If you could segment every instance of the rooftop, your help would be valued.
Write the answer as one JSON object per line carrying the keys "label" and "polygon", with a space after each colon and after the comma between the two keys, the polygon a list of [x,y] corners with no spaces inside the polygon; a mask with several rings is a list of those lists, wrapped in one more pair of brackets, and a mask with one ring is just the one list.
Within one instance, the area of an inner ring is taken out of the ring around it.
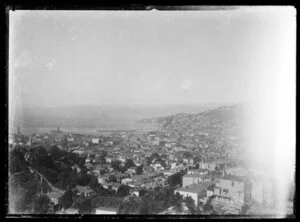
{"label": "rooftop", "polygon": [[210,182],[207,182],[199,184],[194,184],[187,187],[182,187],[177,189],[177,191],[189,192],[194,193],[200,193],[202,192],[212,185],[212,183]]}
{"label": "rooftop", "polygon": [[208,175],[204,175],[196,173],[194,174],[186,174],[182,177],[187,177],[198,178],[211,179],[212,177]]}
{"label": "rooftop", "polygon": [[87,186],[81,186],[77,185],[76,188],[78,192],[83,193],[90,193],[94,191],[89,187]]}
{"label": "rooftop", "polygon": [[242,177],[233,175],[226,175],[220,178],[221,179],[228,180],[239,181],[243,181],[244,183],[245,179],[246,178]]}

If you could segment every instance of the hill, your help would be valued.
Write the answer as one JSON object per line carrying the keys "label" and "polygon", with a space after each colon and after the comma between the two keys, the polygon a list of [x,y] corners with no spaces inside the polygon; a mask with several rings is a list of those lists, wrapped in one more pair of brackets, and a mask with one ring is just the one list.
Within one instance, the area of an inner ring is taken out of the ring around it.
{"label": "hill", "polygon": [[12,126],[12,131],[16,131],[17,126],[21,126],[21,129],[35,131],[40,128],[47,129],[59,126],[63,129],[68,129],[72,128],[81,129],[87,129],[96,130],[101,128],[108,129],[118,129],[123,128],[127,129],[146,128],[149,123],[137,120],[148,118],[156,118],[160,116],[171,115],[180,112],[197,113],[218,105],[215,104],[199,104],[197,105],[161,105],[157,106],[143,105],[105,105],[101,106],[91,105],[82,105],[76,106],[37,108],[20,108],[13,111],[12,119],[10,117],[10,126]]}

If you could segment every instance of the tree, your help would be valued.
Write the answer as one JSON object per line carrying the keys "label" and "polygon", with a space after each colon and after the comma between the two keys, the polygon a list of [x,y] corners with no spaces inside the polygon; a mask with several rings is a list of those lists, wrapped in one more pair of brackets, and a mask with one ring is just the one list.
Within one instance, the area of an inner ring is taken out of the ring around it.
{"label": "tree", "polygon": [[19,159],[19,158],[14,155],[10,155],[9,168],[9,172],[12,174],[22,172],[22,170],[23,170],[25,166],[26,168],[25,161],[26,160],[23,161]]}
{"label": "tree", "polygon": [[33,213],[38,214],[45,214],[49,213],[50,205],[51,201],[48,196],[44,195],[40,195],[42,196],[35,197],[33,200]]}
{"label": "tree", "polygon": [[207,200],[206,204],[203,205],[203,210],[205,213],[212,214],[214,211],[214,209],[212,205],[211,204],[212,200],[214,197],[215,196],[211,196],[210,198],[209,196],[208,202]]}
{"label": "tree", "polygon": [[152,160],[156,158],[156,159],[160,159],[160,155],[156,152],[154,153],[149,157],[152,159]]}
{"label": "tree", "polygon": [[92,207],[91,200],[87,199],[85,200],[79,204],[79,207],[78,212],[81,214],[90,214],[92,211]]}
{"label": "tree", "polygon": [[148,192],[146,190],[142,189],[140,189],[139,192],[139,197],[145,196],[144,195]]}
{"label": "tree", "polygon": [[181,180],[182,174],[183,173],[179,172],[178,173],[171,175],[168,177],[167,181],[170,186],[175,186],[181,183]]}
{"label": "tree", "polygon": [[189,152],[187,151],[183,153],[183,158],[191,158],[193,155]]}
{"label": "tree", "polygon": [[117,192],[117,196],[120,197],[125,197],[129,195],[130,191],[130,187],[126,185],[121,185],[118,190]]}
{"label": "tree", "polygon": [[58,203],[65,209],[67,209],[71,207],[73,203],[73,194],[71,190],[69,188],[64,194],[64,195],[60,197]]}
{"label": "tree", "polygon": [[137,167],[136,170],[136,175],[141,175],[143,172],[143,165],[141,165]]}
{"label": "tree", "polygon": [[100,176],[102,176],[107,172],[105,170],[100,170]]}
{"label": "tree", "polygon": [[111,167],[115,170],[119,172],[121,171],[121,166],[120,168],[121,162],[122,161],[117,160],[113,160],[111,163]]}
{"label": "tree", "polygon": [[177,211],[182,212],[183,208],[183,202],[184,204],[183,196],[181,195],[177,192],[176,191],[175,195],[173,191],[170,195],[169,202],[170,206],[174,206],[174,209]]}
{"label": "tree", "polygon": [[90,180],[91,179],[89,175],[85,174],[80,175],[77,179],[77,183],[82,186],[87,186],[89,184]]}
{"label": "tree", "polygon": [[195,214],[196,212],[196,207],[194,199],[192,197],[188,196],[188,197],[184,199],[184,201],[186,204],[186,205],[191,213],[191,214]]}
{"label": "tree", "polygon": [[95,189],[99,186],[97,177],[93,175],[91,177],[90,175],[90,180],[88,186],[92,188],[93,189]]}
{"label": "tree", "polygon": [[114,175],[110,175],[109,178],[109,182],[117,182],[117,177]]}
{"label": "tree", "polygon": [[126,159],[126,160],[124,168],[129,169],[127,168],[134,167],[136,166],[133,161],[132,159]]}

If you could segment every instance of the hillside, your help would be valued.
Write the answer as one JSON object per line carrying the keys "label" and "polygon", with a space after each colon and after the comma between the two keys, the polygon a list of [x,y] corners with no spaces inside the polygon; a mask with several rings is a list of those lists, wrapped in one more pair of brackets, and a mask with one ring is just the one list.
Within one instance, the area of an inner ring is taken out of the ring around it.
{"label": "hillside", "polygon": [[147,118],[156,118],[160,116],[170,115],[181,112],[196,113],[218,106],[215,104],[200,104],[198,105],[161,105],[157,106],[137,105],[105,105],[101,106],[91,105],[86,105],[59,107],[37,108],[20,108],[14,111],[10,121],[10,125],[16,131],[17,126],[21,126],[21,129],[31,129],[35,130],[41,128],[49,129],[50,128],[55,128],[59,126],[63,129],[69,128],[86,129],[96,130],[102,128],[121,128],[125,129],[148,128],[149,123],[137,120]]}
{"label": "hillside", "polygon": [[221,106],[217,108],[208,110],[194,114],[190,114],[180,113],[172,115],[156,118],[149,120],[143,120],[149,122],[151,121],[157,123],[165,130],[172,132],[179,132],[183,134],[197,134],[206,133],[217,135],[238,136],[242,132],[241,128],[244,127],[244,123],[247,119],[245,114],[246,114],[247,105],[243,103],[239,103],[234,105],[228,106]]}

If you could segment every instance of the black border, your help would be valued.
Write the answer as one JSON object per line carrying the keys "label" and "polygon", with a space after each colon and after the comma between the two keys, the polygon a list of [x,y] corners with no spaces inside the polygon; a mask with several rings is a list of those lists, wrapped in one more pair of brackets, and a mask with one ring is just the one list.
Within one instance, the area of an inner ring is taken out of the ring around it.
{"label": "black border", "polygon": [[[141,10],[153,10],[153,9],[165,11],[185,11],[230,10],[234,10],[243,4],[234,4],[230,6],[223,5],[217,5],[175,4],[173,5],[167,4],[95,4],[85,5],[73,3],[63,4],[52,1],[50,4],[38,2],[30,3],[16,3],[10,4],[6,3],[4,4],[5,16],[4,24],[5,30],[4,40],[5,48],[4,52],[5,62],[4,69],[5,75],[4,87],[5,103],[4,101],[5,124],[4,129],[5,133],[4,142],[5,140],[4,156],[5,177],[4,182],[4,204],[5,220],[23,219],[28,220],[36,220],[69,219],[73,220],[76,219],[139,219],[148,219],[270,219],[270,218],[274,219],[274,216],[248,215],[243,216],[241,215],[224,215],[220,216],[206,215],[129,215],[102,215],[104,216],[96,215],[33,215],[7,215],[8,209],[8,185],[7,187],[8,176],[7,172],[8,168],[7,155],[8,157],[8,134],[7,136],[8,128],[8,54],[9,48],[8,44],[9,40],[8,34],[9,30],[9,11],[12,10],[116,10],[120,11],[124,10],[128,11]],[[297,199],[297,188],[295,189],[294,206],[294,215],[289,216],[285,219],[296,219]],[[279,4],[277,5],[288,6],[292,6],[297,10],[298,6],[294,3],[289,5]],[[259,6],[261,5],[251,5],[247,4],[247,6]],[[297,18],[297,32],[298,30],[298,16]],[[295,174],[296,183],[297,185],[297,177]],[[272,4],[271,6],[276,6],[276,4]],[[296,74],[296,76],[296,82],[298,79]],[[296,86],[296,93],[298,92]],[[297,155],[297,148],[296,150],[296,157]],[[297,120],[297,114],[296,116],[296,122]]]}

